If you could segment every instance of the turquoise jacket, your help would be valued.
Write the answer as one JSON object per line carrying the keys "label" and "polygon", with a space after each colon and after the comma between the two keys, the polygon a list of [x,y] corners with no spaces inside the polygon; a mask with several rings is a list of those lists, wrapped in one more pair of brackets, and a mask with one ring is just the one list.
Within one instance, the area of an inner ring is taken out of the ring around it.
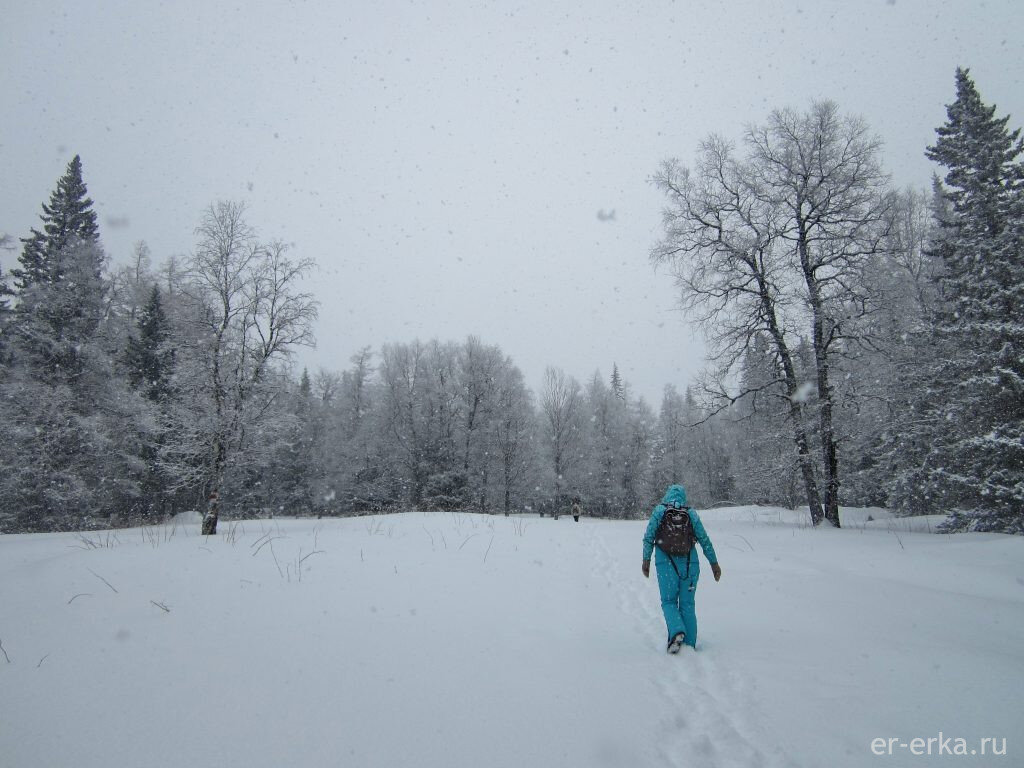
{"label": "turquoise jacket", "polygon": [[[657,531],[668,505],[686,506],[686,492],[682,485],[671,485],[666,492],[662,502],[656,506],[652,512],[643,540],[643,558],[646,562],[651,559],[655,547],[654,540]],[[692,524],[695,537],[710,564],[717,564],[717,558],[712,544],[696,511],[691,508],[688,511]],[[659,550],[659,554],[667,558],[669,556]],[[696,557],[692,557],[692,562],[696,563]]]}

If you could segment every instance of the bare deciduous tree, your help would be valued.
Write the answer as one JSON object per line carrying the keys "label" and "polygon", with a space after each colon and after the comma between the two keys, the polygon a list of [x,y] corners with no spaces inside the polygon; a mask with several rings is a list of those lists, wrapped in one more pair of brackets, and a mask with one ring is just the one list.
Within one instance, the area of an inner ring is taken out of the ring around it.
{"label": "bare deciduous tree", "polygon": [[[753,171],[732,156],[732,147],[720,138],[712,137],[702,143],[695,175],[674,160],[666,161],[653,181],[669,197],[669,207],[664,211],[665,238],[651,251],[654,262],[670,265],[681,290],[683,309],[692,310],[708,337],[709,356],[717,365],[722,380],[743,360],[762,334],[770,339],[787,397],[790,420],[808,504],[815,524],[822,520],[821,501],[811,456],[811,444],[804,426],[804,398],[793,348],[796,319],[792,310],[792,275],[787,272],[784,254],[778,246],[778,223],[774,208],[759,199],[751,182]],[[727,399],[731,402],[752,392],[745,392]],[[724,384],[717,395],[725,397]]]}
{"label": "bare deciduous tree", "polygon": [[[765,125],[749,127],[744,138],[745,158],[735,159],[732,146],[717,136],[704,141],[695,174],[669,160],[654,180],[671,200],[665,216],[666,237],[652,252],[653,261],[672,265],[682,290],[684,306],[698,310],[723,378],[733,371],[760,332],[766,334],[778,359],[812,519],[817,523],[824,517],[838,526],[839,460],[834,422],[835,396],[830,372],[836,356],[853,353],[858,345],[869,342],[866,320],[875,309],[863,278],[872,258],[886,249],[891,227],[893,199],[878,160],[880,145],[860,119],[841,116],[833,103],[817,102],[805,114],[790,110],[774,111]],[[818,490],[802,411],[812,403],[816,408],[824,500]],[[805,342],[813,355],[811,381],[805,386],[795,351]]]}
{"label": "bare deciduous tree", "polygon": [[430,440],[428,425],[424,419],[423,404],[428,386],[427,354],[423,344],[417,341],[410,345],[397,344],[384,346],[381,351],[380,373],[382,385],[382,422],[389,437],[397,448],[398,462],[403,471],[402,484],[408,486],[410,500],[415,507],[421,503],[428,475],[427,458]]}
{"label": "bare deciduous tree", "polygon": [[564,502],[564,483],[566,475],[575,467],[579,459],[579,444],[581,437],[580,420],[582,408],[582,397],[579,383],[560,369],[549,367],[545,370],[543,386],[540,398],[546,436],[551,453],[552,467],[554,474],[554,503],[557,511]]}
{"label": "bare deciduous tree", "polygon": [[799,297],[810,316],[810,339],[814,357],[815,377],[825,493],[825,517],[838,527],[839,479],[838,444],[834,422],[836,395],[832,381],[833,358],[855,351],[857,345],[871,341],[864,321],[877,309],[866,287],[863,273],[873,257],[887,250],[895,199],[880,163],[881,140],[871,134],[863,119],[841,115],[834,102],[815,102],[806,114],[787,109],[773,112],[766,125],[749,129],[747,139],[758,198],[774,210],[791,267],[798,268],[802,283]]}
{"label": "bare deciduous tree", "polygon": [[488,479],[491,463],[490,439],[494,436],[490,426],[497,408],[498,382],[504,360],[498,347],[484,345],[478,337],[470,336],[460,350],[458,360],[459,392],[461,403],[463,442],[462,467],[467,479],[470,494],[481,512],[486,512]]}
{"label": "bare deciduous tree", "polygon": [[497,417],[494,424],[495,440],[501,464],[501,484],[504,514],[508,516],[511,510],[513,497],[531,465],[532,448],[531,441],[534,423],[531,396],[524,383],[521,372],[507,359],[500,373],[497,394]]}
{"label": "bare deciduous tree", "polygon": [[243,442],[248,418],[258,420],[276,396],[277,385],[266,380],[273,364],[288,357],[296,345],[313,345],[312,324],[317,316],[317,302],[299,287],[302,277],[314,267],[312,259],[290,259],[283,243],[260,244],[253,229],[246,221],[244,204],[221,201],[207,209],[196,232],[199,242],[190,262],[188,296],[200,310],[203,384],[213,405],[207,433],[210,454],[206,480],[208,503],[202,526],[203,535],[216,533],[224,474],[230,452]]}

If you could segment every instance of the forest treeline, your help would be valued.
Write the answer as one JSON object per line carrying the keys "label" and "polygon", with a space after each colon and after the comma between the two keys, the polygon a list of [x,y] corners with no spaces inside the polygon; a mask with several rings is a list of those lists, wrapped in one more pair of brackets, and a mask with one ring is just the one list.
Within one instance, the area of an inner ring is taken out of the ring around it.
{"label": "forest treeline", "polygon": [[681,390],[670,384],[656,405],[635,396],[612,361],[595,361],[595,374],[581,382],[554,365],[534,392],[501,347],[472,336],[460,341],[417,340],[361,350],[345,371],[293,371],[295,349],[313,343],[318,304],[303,285],[314,263],[280,242],[262,240],[239,202],[217,202],[202,213],[191,254],[154,263],[144,242],[137,245],[129,264],[112,267],[102,248],[98,223],[76,155],[42,209],[40,224],[21,239],[17,266],[0,277],[0,532],[47,531],[156,522],[188,509],[202,512],[204,533],[214,533],[221,517],[357,514],[418,509],[565,514],[577,496],[588,514],[612,517],[642,516],[668,482],[684,482],[696,507],[749,503],[810,507],[812,520],[838,522],[839,505],[885,506],[903,514],[948,514],[946,528],[1024,532],[1024,198],[1021,136],[981,98],[967,70],[956,71],[956,97],[926,154],[939,169],[931,191],[894,188],[881,163],[881,143],[864,122],[823,101],[803,111],[777,110],[734,140],[709,136],[691,165],[668,159],[652,179],[665,196],[664,231],[649,257],[673,272],[689,319],[707,332],[709,364],[702,378]]}

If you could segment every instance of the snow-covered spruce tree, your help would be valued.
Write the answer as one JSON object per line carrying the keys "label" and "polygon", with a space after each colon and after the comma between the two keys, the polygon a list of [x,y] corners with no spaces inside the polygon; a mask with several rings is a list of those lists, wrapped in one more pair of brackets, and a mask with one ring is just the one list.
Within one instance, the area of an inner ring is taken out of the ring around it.
{"label": "snow-covered spruce tree", "polygon": [[30,237],[22,239],[23,247],[19,260],[20,267],[12,270],[18,295],[18,333],[22,354],[29,353],[46,372],[58,380],[74,377],[77,363],[76,357],[84,341],[93,337],[103,315],[103,301],[106,288],[102,275],[105,257],[99,243],[97,218],[83,180],[81,160],[76,154],[51,194],[49,203],[42,206],[42,231],[33,228]]}
{"label": "snow-covered spruce tree", "polygon": [[935,337],[948,356],[928,385],[934,411],[925,475],[932,497],[941,509],[953,509],[947,528],[1024,533],[1024,356],[1024,195],[1024,170],[1020,158],[1024,148],[1019,129],[1008,130],[1009,116],[995,117],[996,106],[985,105],[967,69],[956,70],[956,100],[947,107],[947,122],[937,129],[937,142],[927,149],[927,156],[946,169],[942,192],[951,210],[940,224],[943,228],[941,254],[944,268],[940,280],[943,301],[933,321]]}
{"label": "snow-covered spruce tree", "polygon": [[[13,315],[10,299],[14,294],[0,270],[0,396],[7,392],[10,360],[8,354],[8,345],[9,323]],[[15,516],[15,509],[5,504],[0,503],[0,533],[14,528]],[[16,453],[7,453],[0,447],[0,468],[7,467],[16,460]],[[7,250],[12,250],[13,238],[0,232],[0,249]],[[0,418],[2,418],[4,409],[0,405]],[[7,431],[0,427],[0,437]],[[0,494],[3,494],[3,484],[0,482]]]}
{"label": "snow-covered spruce tree", "polygon": [[22,303],[31,300],[26,292],[30,286],[53,280],[56,275],[55,256],[67,246],[77,243],[98,243],[99,237],[97,217],[92,208],[93,202],[87,195],[87,190],[82,175],[82,166],[80,158],[77,154],[69,164],[65,173],[58,181],[56,189],[52,192],[49,203],[42,205],[43,212],[40,217],[43,223],[42,231],[32,228],[29,237],[22,239],[23,249],[19,259],[20,267],[11,271]]}
{"label": "snow-covered spruce tree", "polygon": [[145,467],[141,489],[139,513],[147,517],[154,514],[163,516],[171,511],[171,490],[180,474],[174,471],[164,452],[167,442],[174,439],[173,420],[170,416],[169,400],[178,395],[174,386],[176,350],[171,341],[172,330],[164,310],[159,287],[153,283],[147,302],[137,313],[135,330],[137,335],[128,335],[124,356],[129,386],[144,399],[148,418],[140,425],[141,459]]}
{"label": "snow-covered spruce tree", "polygon": [[5,450],[16,446],[17,459],[1,473],[0,496],[20,511],[19,527],[37,530],[89,525],[88,519],[132,509],[137,492],[138,452],[133,428],[139,405],[111,373],[115,368],[104,341],[106,283],[102,275],[105,258],[99,242],[96,217],[84,183],[80,159],[76,155],[42,211],[42,227],[23,240],[20,268],[16,270],[17,304],[9,324],[10,364],[4,383],[3,413],[0,423]]}
{"label": "snow-covered spruce tree", "polygon": [[[0,268],[0,312],[5,312],[10,310],[10,299],[15,293],[8,283],[7,277]],[[3,232],[0,232],[0,251],[12,251],[15,249],[13,237]]]}
{"label": "snow-covered spruce tree", "polygon": [[[14,291],[9,285],[6,277],[0,268],[0,366],[6,362],[6,342],[8,324],[13,312],[10,298],[14,296]],[[7,249],[8,245],[13,239],[8,236],[0,233],[0,249]]]}
{"label": "snow-covered spruce tree", "polygon": [[138,336],[129,336],[125,355],[129,381],[133,388],[140,391],[146,399],[156,403],[163,401],[170,393],[176,351],[170,343],[170,326],[162,305],[160,288],[154,284],[137,320]]}
{"label": "snow-covered spruce tree", "polygon": [[610,385],[613,394],[621,400],[625,402],[626,396],[626,389],[616,363],[613,363],[613,367],[611,376]]}

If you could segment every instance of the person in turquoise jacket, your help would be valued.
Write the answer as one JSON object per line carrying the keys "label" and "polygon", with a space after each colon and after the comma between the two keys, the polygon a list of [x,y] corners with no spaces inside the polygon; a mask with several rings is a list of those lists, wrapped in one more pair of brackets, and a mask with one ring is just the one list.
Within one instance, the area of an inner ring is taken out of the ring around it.
{"label": "person in turquoise jacket", "polygon": [[694,539],[698,542],[711,566],[716,582],[721,579],[721,571],[714,548],[696,511],[686,506],[686,492],[683,486],[674,484],[667,489],[662,502],[653,509],[643,540],[643,556],[642,571],[645,578],[649,578],[652,552],[655,557],[661,601],[668,632],[668,653],[677,653],[684,644],[695,649],[697,636],[697,622],[695,608],[695,594],[700,570],[696,547],[692,547],[687,555],[671,556],[655,545],[656,534],[668,507],[686,508],[692,524]]}

